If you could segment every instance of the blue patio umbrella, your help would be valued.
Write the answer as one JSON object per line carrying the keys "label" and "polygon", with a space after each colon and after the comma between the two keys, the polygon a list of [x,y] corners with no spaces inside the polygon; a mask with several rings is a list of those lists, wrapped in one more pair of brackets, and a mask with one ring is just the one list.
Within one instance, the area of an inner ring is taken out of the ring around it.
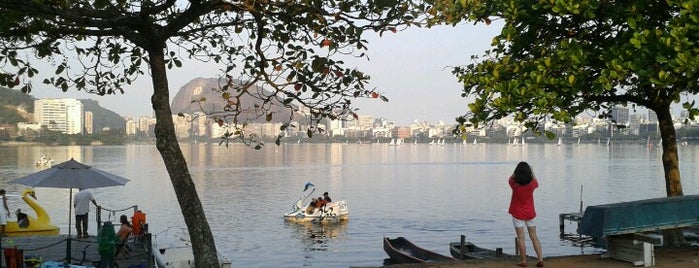
{"label": "blue patio umbrella", "polygon": [[50,168],[16,179],[9,182],[34,187],[66,188],[70,189],[69,198],[69,218],[67,248],[66,252],[67,256],[67,262],[70,263],[71,257],[71,242],[70,244],[72,217],[72,188],[84,189],[125,185],[129,180],[120,176],[109,173],[79,162],[71,158],[70,160],[54,165]]}

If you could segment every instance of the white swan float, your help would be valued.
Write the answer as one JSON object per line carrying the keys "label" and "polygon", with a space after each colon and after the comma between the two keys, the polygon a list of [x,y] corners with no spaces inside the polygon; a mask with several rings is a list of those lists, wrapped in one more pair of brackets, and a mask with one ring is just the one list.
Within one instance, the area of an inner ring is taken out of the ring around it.
{"label": "white swan float", "polygon": [[305,186],[301,196],[297,202],[292,206],[292,210],[284,215],[284,220],[291,222],[302,222],[325,223],[334,223],[348,220],[349,216],[348,207],[346,201],[331,202],[320,208],[317,208],[311,211],[307,209],[310,204],[303,205],[306,199],[315,191],[315,187],[312,183],[308,182]]}

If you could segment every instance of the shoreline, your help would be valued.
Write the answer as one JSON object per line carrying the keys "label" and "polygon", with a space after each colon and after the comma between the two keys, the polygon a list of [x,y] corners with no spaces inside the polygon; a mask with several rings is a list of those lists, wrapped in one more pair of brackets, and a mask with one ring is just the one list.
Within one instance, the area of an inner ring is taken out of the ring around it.
{"label": "shoreline", "polygon": [[[587,255],[573,255],[544,257],[544,267],[554,267],[577,268],[591,267],[604,268],[623,268],[634,267],[630,262],[609,258],[602,258],[602,254],[591,254]],[[671,248],[655,247],[655,267],[665,268],[678,267],[699,267],[699,246],[683,246],[685,247]],[[510,259],[497,259],[493,260],[472,260],[454,261],[434,263],[400,264],[372,267],[360,267],[363,268],[377,268],[381,267],[394,268],[419,268],[423,267],[436,268],[507,268],[518,267],[517,262]],[[527,267],[535,267],[536,261],[530,261]],[[361,268],[351,266],[351,268]]]}

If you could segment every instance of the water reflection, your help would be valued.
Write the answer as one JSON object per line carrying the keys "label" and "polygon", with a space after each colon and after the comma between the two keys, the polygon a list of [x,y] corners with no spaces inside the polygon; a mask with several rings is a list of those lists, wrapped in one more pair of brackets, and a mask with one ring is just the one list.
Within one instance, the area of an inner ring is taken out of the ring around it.
{"label": "water reflection", "polygon": [[306,222],[300,223],[296,223],[286,222],[284,227],[292,232],[292,237],[298,239],[301,243],[302,248],[298,251],[302,252],[303,259],[301,260],[305,266],[313,266],[314,260],[315,259],[319,258],[319,254],[327,253],[330,252],[333,247],[333,243],[336,239],[346,237],[347,235],[347,221],[330,224],[322,224]]}
{"label": "water reflection", "polygon": [[[429,146],[425,144],[408,144],[390,147],[386,144],[288,144],[255,150],[237,145],[227,147],[199,144],[183,144],[182,148],[217,244],[220,253],[233,261],[234,267],[337,267],[381,265],[386,256],[380,245],[382,236],[405,236],[422,247],[444,254],[449,242],[458,241],[459,235],[465,234],[480,246],[487,248],[503,247],[505,252],[514,252],[512,223],[507,211],[511,192],[506,181],[518,161],[526,160],[532,164],[541,186],[536,192],[539,232],[547,257],[589,252],[593,249],[560,241],[559,213],[579,210],[581,200],[585,206],[665,196],[664,176],[659,146],[649,149],[646,145],[616,144],[610,147],[590,143],[577,145],[566,143],[560,146],[553,144],[530,144],[518,147],[499,144]],[[152,232],[164,238],[166,228],[185,226],[179,205],[159,152],[151,145],[123,146],[0,146],[0,182],[9,194],[19,195],[25,187],[6,182],[37,171],[34,162],[43,155],[60,162],[73,158],[132,180],[124,187],[97,188],[93,192],[98,202],[117,209],[137,204],[147,215]],[[299,187],[309,180],[338,200],[348,200],[353,212],[350,222],[339,225],[292,224],[283,222],[282,217],[297,198]],[[36,188],[40,202],[65,234],[68,229],[68,189]],[[690,145],[679,148],[682,183],[686,194],[696,194],[699,189],[699,146]],[[31,211],[20,198],[10,198],[10,208]],[[575,225],[565,229],[575,232]]]}
{"label": "water reflection", "polygon": [[285,222],[285,227],[293,232],[293,236],[296,236],[302,243],[304,247],[304,252],[323,251],[327,251],[333,240],[339,238],[347,236],[347,221],[330,224],[320,224],[308,222],[298,223]]}

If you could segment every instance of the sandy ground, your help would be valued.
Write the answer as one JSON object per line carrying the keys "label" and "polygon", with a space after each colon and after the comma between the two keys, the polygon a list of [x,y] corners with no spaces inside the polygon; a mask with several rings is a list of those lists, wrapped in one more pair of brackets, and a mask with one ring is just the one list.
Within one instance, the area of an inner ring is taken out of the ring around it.
{"label": "sandy ground", "polygon": [[[633,267],[630,262],[607,258],[603,258],[597,253],[592,255],[549,257],[544,259],[545,267],[583,268],[581,267],[610,268],[622,267],[625,268]],[[699,247],[671,248],[664,248],[656,247],[655,252],[655,267],[667,268],[686,267],[695,267],[699,268]],[[396,265],[384,266],[390,268],[414,268],[418,267],[441,268],[514,268],[518,267],[516,262],[510,260],[482,261],[461,261],[442,263],[412,264]],[[535,267],[536,261],[530,261],[527,267]]]}

